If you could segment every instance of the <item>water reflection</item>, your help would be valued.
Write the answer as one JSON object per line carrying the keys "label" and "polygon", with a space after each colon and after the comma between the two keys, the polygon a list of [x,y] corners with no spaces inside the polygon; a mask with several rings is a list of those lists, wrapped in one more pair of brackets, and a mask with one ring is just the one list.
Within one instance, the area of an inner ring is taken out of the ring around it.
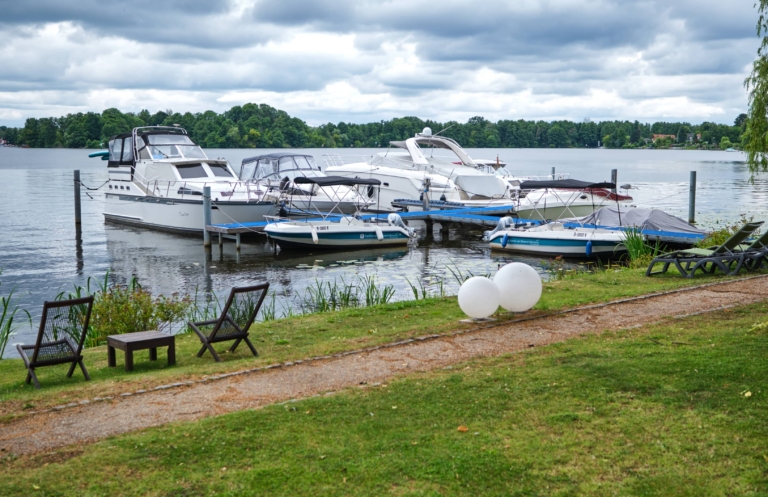
{"label": "water reflection", "polygon": [[[412,298],[410,284],[422,283],[434,294],[442,283],[444,291],[454,294],[458,286],[456,275],[492,274],[499,265],[514,261],[530,263],[544,274],[548,261],[532,257],[491,252],[476,230],[452,229],[445,235],[438,224],[429,236],[421,225],[417,244],[413,247],[334,253],[275,253],[263,236],[244,241],[239,253],[231,240],[205,251],[201,239],[105,224],[103,220],[104,198],[96,191],[82,197],[82,228],[78,232],[73,225],[72,169],[80,169],[84,185],[99,186],[108,177],[104,161],[89,160],[83,150],[0,148],[0,182],[5,186],[4,222],[0,227],[0,260],[2,291],[16,288],[15,301],[31,313],[36,326],[43,302],[76,285],[85,285],[89,276],[100,278],[109,270],[114,282],[126,284],[133,275],[154,294],[175,292],[224,295],[230,288],[267,280],[286,303],[316,281],[353,280],[373,275],[383,284],[395,285],[395,299]],[[696,216],[699,224],[706,228],[738,220],[741,214],[768,220],[768,175],[756,174],[753,181],[741,154],[679,151],[539,149],[469,149],[470,156],[478,158],[500,156],[515,175],[547,175],[552,166],[574,178],[593,181],[609,179],[611,169],[618,168],[619,184],[632,183],[635,205],[659,208],[679,216],[687,217],[689,171],[698,171]],[[253,150],[209,150],[209,156],[223,156],[236,165]],[[27,326],[11,342],[27,340],[34,334]],[[306,149],[320,165],[326,149]],[[382,150],[357,150],[353,152],[367,156]]]}

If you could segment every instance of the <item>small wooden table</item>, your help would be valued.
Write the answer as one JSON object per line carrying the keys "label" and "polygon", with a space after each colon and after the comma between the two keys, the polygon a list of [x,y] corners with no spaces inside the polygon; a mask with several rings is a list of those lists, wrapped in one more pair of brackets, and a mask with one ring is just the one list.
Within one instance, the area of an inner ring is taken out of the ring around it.
{"label": "small wooden table", "polygon": [[146,331],[107,336],[108,354],[108,367],[116,367],[115,349],[119,349],[125,352],[125,371],[133,371],[133,352],[136,350],[142,350],[149,349],[149,357],[152,361],[157,360],[157,347],[168,347],[167,357],[169,365],[175,365],[175,336],[159,332],[160,331]]}

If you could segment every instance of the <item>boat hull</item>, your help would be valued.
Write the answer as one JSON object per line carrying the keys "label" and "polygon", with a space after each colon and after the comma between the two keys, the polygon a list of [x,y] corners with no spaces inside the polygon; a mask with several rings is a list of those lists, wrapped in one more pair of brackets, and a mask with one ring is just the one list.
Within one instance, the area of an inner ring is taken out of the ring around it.
{"label": "boat hull", "polygon": [[[502,250],[547,256],[584,257],[599,255],[612,255],[627,250],[622,243],[622,233],[605,233],[598,230],[581,229],[571,230],[567,229],[559,231],[501,231],[494,234],[490,241],[490,247],[494,250]],[[587,247],[588,243],[592,244],[588,254]],[[503,238],[508,237],[504,247]]]}
{"label": "boat hull", "polygon": [[[104,215],[106,221],[166,231],[194,234],[202,233],[204,228],[203,201],[194,199],[178,199],[153,197],[107,194]],[[271,202],[219,202],[212,206],[211,215],[212,224],[222,224],[256,222],[264,221],[266,216],[275,215],[277,207]]]}
{"label": "boat hull", "polygon": [[410,238],[404,229],[392,226],[378,226],[382,235],[382,239],[378,238],[375,226],[332,226],[328,225],[314,226],[317,240],[313,239],[312,224],[306,222],[305,226],[299,226],[305,223],[271,223],[264,228],[265,233],[282,247],[299,248],[327,249],[372,248],[372,247],[406,245]]}

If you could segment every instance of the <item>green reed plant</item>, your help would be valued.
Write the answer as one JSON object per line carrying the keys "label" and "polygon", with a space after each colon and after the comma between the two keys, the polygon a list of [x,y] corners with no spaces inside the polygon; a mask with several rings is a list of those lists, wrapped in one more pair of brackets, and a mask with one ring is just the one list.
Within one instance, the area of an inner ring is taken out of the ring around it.
{"label": "green reed plant", "polygon": [[382,287],[378,285],[374,276],[365,276],[360,279],[361,285],[365,299],[365,306],[370,306],[384,304],[388,303],[395,294],[394,286],[390,284]]}
{"label": "green reed plant", "polygon": [[415,300],[421,300],[425,299],[429,296],[427,289],[423,283],[420,278],[416,280],[419,286],[420,287],[416,287],[406,276],[406,280],[413,294]]}
{"label": "green reed plant", "polygon": [[263,321],[272,321],[276,319],[276,292],[272,291],[270,295],[266,297],[262,306],[261,312],[261,316]]}
{"label": "green reed plant", "polygon": [[647,266],[658,253],[661,245],[657,239],[655,246],[647,243],[640,227],[631,227],[623,231],[622,243],[627,250],[627,254],[629,266],[633,268]]}
{"label": "green reed plant", "polygon": [[[29,312],[12,303],[15,288],[9,292],[8,296],[4,296],[0,297],[0,360],[1,360],[8,342],[18,328],[18,325],[14,325],[14,321],[18,323],[15,316],[19,313],[25,314],[31,327],[32,321]],[[3,270],[0,270],[1,275]]]}
{"label": "green reed plant", "polygon": [[205,294],[205,298],[200,298],[198,286],[197,288],[196,286],[194,295],[191,299],[191,304],[188,310],[186,318],[187,321],[195,322],[208,321],[217,318],[220,314],[222,309],[222,305],[218,297],[215,293]]}

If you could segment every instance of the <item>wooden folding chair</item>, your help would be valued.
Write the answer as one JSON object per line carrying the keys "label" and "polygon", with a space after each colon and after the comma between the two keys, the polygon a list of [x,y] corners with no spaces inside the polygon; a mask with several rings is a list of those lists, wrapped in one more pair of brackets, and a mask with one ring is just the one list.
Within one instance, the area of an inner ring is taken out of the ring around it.
{"label": "wooden folding chair", "polygon": [[90,297],[44,303],[42,317],[35,345],[16,344],[17,350],[24,362],[28,372],[26,382],[34,381],[35,388],[39,389],[40,385],[34,369],[41,367],[60,364],[71,363],[67,377],[71,377],[77,364],[79,365],[87,381],[91,380],[84,365],[81,353],[88,328],[94,297]]}
{"label": "wooden folding chair", "polygon": [[[213,343],[235,340],[234,344],[228,350],[233,353],[242,340],[247,344],[254,356],[259,355],[248,337],[248,330],[255,319],[268,291],[269,283],[264,283],[258,285],[246,287],[236,287],[232,289],[220,317],[216,319],[202,322],[188,322],[189,327],[197,334],[203,345],[196,356],[201,357],[208,349],[216,361],[221,363],[221,359],[212,346]],[[211,327],[210,331],[206,333],[203,328]]]}

